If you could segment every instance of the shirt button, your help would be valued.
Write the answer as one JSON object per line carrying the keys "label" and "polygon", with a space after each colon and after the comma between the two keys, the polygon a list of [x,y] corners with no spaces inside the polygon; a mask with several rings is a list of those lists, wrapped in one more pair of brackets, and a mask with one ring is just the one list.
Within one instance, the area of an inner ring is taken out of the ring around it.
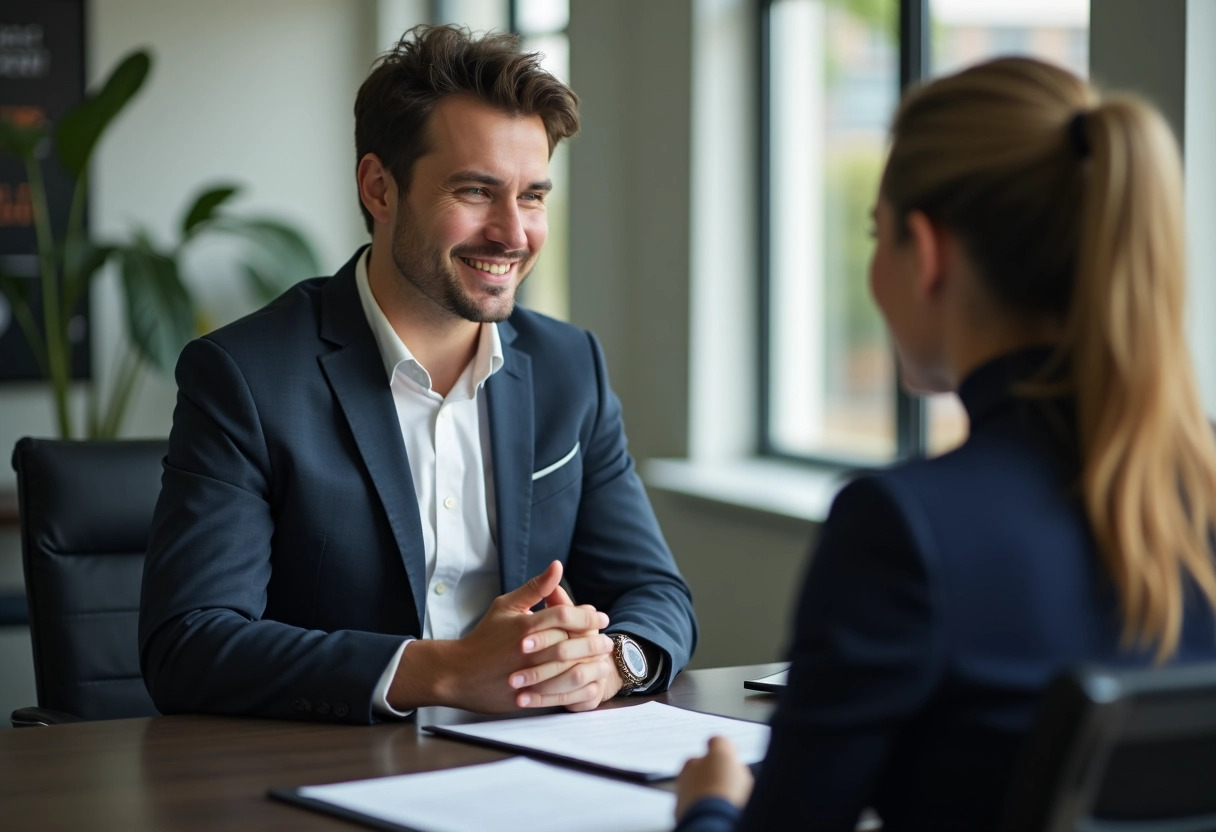
{"label": "shirt button", "polygon": [[445,594],[447,590],[447,586],[444,582],[440,582],[435,585],[434,590],[435,594],[440,595]]}
{"label": "shirt button", "polygon": [[445,407],[439,410],[439,416],[442,420],[448,418],[449,412],[449,408]]}
{"label": "shirt button", "polygon": [[454,498],[449,496],[450,497],[445,498],[443,502],[444,507],[448,509],[453,509],[456,505],[456,501]]}

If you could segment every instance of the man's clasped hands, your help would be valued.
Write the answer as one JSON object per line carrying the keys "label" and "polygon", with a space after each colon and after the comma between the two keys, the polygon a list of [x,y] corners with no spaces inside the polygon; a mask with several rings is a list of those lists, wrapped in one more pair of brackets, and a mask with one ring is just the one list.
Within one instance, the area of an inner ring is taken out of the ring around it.
{"label": "man's clasped hands", "polygon": [[[484,616],[465,638],[449,640],[418,640],[408,644],[388,693],[389,704],[403,711],[426,705],[442,705],[489,713],[505,713],[521,708],[565,707],[569,711],[589,711],[616,695],[624,683],[613,662],[613,640],[601,632],[610,623],[607,615],[588,604],[575,605],[561,584],[563,565],[555,560],[547,569],[512,592],[497,597]],[[544,609],[532,610],[543,601]]]}

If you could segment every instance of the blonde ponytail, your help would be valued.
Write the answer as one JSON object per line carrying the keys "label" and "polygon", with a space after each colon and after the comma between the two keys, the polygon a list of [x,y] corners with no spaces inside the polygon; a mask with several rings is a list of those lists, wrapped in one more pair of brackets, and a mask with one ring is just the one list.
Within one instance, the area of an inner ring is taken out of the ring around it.
{"label": "blonde ponytail", "polygon": [[918,209],[953,230],[964,242],[994,298],[1012,311],[1057,321],[1066,332],[1057,355],[1077,407],[1082,499],[1106,570],[1117,589],[1123,614],[1126,646],[1155,647],[1159,661],[1177,652],[1189,583],[1216,609],[1216,569],[1211,550],[1216,531],[1216,442],[1201,406],[1184,336],[1185,251],[1181,173],[1177,149],[1163,118],[1148,104],[1128,96],[1101,101],[1092,88],[1062,69],[1031,59],[1000,59],[930,83],[906,97],[893,123],[893,142],[880,190],[901,218]]}
{"label": "blonde ponytail", "polygon": [[1181,170],[1173,139],[1161,116],[1147,104],[1132,98],[1111,98],[1083,117],[1092,155],[1082,207],[1077,270],[1067,338],[1073,370],[1083,464],[1081,492],[1105,564],[1120,593],[1127,640],[1156,645],[1159,660],[1174,653],[1180,636],[1186,577],[1190,576],[1210,602],[1216,605],[1216,576],[1211,553],[1216,497],[1216,444],[1200,404],[1184,337],[1185,245]]}

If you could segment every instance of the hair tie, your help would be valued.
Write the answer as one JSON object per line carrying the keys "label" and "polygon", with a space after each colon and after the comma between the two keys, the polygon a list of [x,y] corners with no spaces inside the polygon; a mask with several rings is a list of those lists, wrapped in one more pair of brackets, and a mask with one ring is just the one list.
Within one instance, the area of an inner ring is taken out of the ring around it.
{"label": "hair tie", "polygon": [[1069,139],[1073,150],[1080,159],[1085,159],[1090,156],[1092,149],[1087,133],[1087,113],[1079,110],[1071,119],[1068,126]]}

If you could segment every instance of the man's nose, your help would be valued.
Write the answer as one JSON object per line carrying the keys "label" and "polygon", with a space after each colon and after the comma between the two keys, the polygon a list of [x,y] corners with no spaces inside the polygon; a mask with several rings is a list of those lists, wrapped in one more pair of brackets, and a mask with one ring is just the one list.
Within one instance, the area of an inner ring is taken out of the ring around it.
{"label": "man's nose", "polygon": [[528,240],[521,210],[515,200],[504,200],[495,204],[491,212],[486,229],[486,236],[492,241],[500,244],[512,251],[528,248]]}

